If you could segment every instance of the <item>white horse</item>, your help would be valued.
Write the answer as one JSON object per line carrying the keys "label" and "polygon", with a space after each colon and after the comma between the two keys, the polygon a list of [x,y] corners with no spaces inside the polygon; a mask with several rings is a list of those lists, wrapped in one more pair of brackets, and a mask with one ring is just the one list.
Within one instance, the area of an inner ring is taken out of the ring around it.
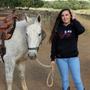
{"label": "white horse", "polygon": [[[42,33],[41,26],[41,19],[39,15],[32,24],[30,24],[31,22],[31,17],[30,19],[27,15],[26,18],[26,19],[19,21],[16,22],[16,27],[12,37],[10,40],[5,41],[6,51],[6,53],[4,57],[5,67],[6,82],[7,84],[7,90],[12,90],[13,76],[14,70],[16,65],[17,65],[19,70],[20,70],[20,74],[22,89],[24,90],[28,90],[25,80],[25,62],[23,62],[27,59],[24,58],[27,53],[28,53],[28,56],[32,59],[33,59],[37,56],[37,52],[41,41],[42,40],[42,36],[41,31]],[[23,56],[24,60],[21,59]]]}

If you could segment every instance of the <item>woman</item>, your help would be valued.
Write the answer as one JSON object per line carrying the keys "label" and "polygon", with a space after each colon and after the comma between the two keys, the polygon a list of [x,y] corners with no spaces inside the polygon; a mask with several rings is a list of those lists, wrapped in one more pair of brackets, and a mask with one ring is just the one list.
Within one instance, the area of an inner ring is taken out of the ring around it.
{"label": "woman", "polygon": [[85,90],[84,87],[84,86],[81,79],[80,70],[80,61],[78,55],[78,47],[77,49],[78,36],[84,32],[85,31],[84,27],[80,24],[80,22],[75,19],[73,19],[71,11],[68,9],[62,9],[57,18],[51,34],[50,40],[52,45],[51,46],[51,63],[52,69],[54,72],[55,65],[55,61],[56,63],[61,76],[62,84],[62,90],[70,90],[69,79],[69,74],[68,76],[69,72],[68,71],[70,70],[72,77],[73,78],[76,89],[77,90]]}

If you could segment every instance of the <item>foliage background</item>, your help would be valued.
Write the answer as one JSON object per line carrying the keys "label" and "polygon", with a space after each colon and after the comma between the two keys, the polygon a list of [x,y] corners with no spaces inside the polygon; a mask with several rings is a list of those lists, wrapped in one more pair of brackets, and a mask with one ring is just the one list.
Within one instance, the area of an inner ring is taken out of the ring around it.
{"label": "foliage background", "polygon": [[39,7],[52,8],[56,9],[69,8],[76,10],[77,9],[86,9],[90,8],[90,0],[89,1],[85,1],[81,0],[80,1],[76,0],[69,0],[65,1],[63,0],[51,1],[53,2],[49,1],[51,2],[40,0],[0,0],[0,7],[8,7],[12,8],[17,7],[33,7],[38,8]]}

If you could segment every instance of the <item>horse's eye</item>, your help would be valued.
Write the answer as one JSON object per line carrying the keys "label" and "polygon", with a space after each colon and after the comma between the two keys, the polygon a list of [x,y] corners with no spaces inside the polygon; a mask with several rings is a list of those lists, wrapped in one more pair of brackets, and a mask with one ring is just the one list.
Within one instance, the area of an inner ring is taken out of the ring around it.
{"label": "horse's eye", "polygon": [[41,33],[39,33],[38,36],[41,36]]}

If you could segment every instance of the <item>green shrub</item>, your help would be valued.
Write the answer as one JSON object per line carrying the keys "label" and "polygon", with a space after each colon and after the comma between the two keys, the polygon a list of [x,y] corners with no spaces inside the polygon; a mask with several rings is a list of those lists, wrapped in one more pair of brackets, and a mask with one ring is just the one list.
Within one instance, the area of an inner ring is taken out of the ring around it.
{"label": "green shrub", "polygon": [[43,7],[52,8],[56,9],[69,8],[76,10],[77,9],[85,9],[90,8],[90,2],[83,1],[71,0],[65,1],[57,0],[59,1],[49,2],[45,2]]}

